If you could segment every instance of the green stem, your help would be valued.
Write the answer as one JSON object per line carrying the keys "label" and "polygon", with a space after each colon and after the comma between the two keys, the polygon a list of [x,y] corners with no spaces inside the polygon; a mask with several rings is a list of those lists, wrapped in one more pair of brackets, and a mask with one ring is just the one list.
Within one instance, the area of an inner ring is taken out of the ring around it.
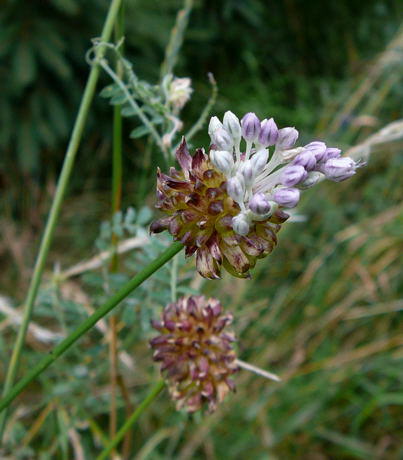
{"label": "green stem", "polygon": [[[91,69],[83,95],[77,116],[65,156],[64,162],[51,208],[41,242],[32,277],[25,302],[23,318],[12,353],[3,389],[3,395],[9,391],[13,384],[18,368],[20,358],[25,339],[42,275],[65,192],[73,167],[75,158],[81,139],[84,127],[95,91],[100,69],[96,64]],[[104,25],[101,37],[102,42],[108,41],[111,35],[114,23],[122,0],[112,0]],[[0,417],[0,444],[2,439],[4,431],[6,418],[6,411]],[[105,50],[101,47],[98,52],[98,58],[102,58]]]}
{"label": "green stem", "polygon": [[127,283],[93,314],[84,321],[67,337],[50,352],[23,378],[8,392],[0,402],[0,412],[4,410],[30,383],[44,371],[100,320],[114,308],[135,289],[139,286],[156,271],[166,263],[184,247],[181,243],[175,242],[169,248],[134,277]]}
{"label": "green stem", "polygon": [[99,455],[96,460],[102,460],[106,459],[113,449],[117,447],[117,446],[123,438],[128,430],[133,426],[140,416],[149,406],[160,393],[164,387],[164,381],[160,380],[162,381],[157,382],[150,392],[124,424],[119,430],[116,435],[107,446]]}

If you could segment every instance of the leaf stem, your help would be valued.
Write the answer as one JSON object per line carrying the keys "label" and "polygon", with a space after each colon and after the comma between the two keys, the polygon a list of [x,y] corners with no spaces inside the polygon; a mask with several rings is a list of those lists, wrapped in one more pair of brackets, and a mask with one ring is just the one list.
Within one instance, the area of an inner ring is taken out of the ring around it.
{"label": "leaf stem", "polygon": [[127,432],[134,424],[140,416],[149,406],[160,393],[163,389],[165,384],[163,380],[156,383],[149,393],[133,413],[119,430],[116,435],[106,447],[99,455],[96,460],[102,460],[106,459],[111,452],[120,442],[123,438]]}
{"label": "leaf stem", "polygon": [[85,320],[67,337],[50,352],[45,357],[40,360],[38,364],[9,391],[0,402],[0,412],[4,411],[17,396],[37,377],[43,372],[101,319],[105,316],[134,290],[166,263],[184,247],[181,243],[175,242],[169,247],[156,259],[152,262],[129,281],[104,304],[100,307],[89,317]]}
{"label": "leaf stem", "polygon": [[[94,65],[90,72],[82,98],[77,116],[67,149],[62,169],[53,201],[42,238],[32,277],[25,302],[24,314],[23,321],[19,329],[17,337],[8,367],[3,390],[3,395],[8,393],[14,382],[18,367],[28,328],[50,246],[58,218],[63,199],[73,167],[77,151],[80,143],[92,100],[95,92],[100,70],[98,66]],[[112,0],[104,25],[101,37],[102,42],[108,41],[111,35],[114,23],[122,0]],[[6,411],[0,416],[0,445],[3,436],[7,414]],[[102,46],[97,52],[97,57],[102,58],[105,49]]]}

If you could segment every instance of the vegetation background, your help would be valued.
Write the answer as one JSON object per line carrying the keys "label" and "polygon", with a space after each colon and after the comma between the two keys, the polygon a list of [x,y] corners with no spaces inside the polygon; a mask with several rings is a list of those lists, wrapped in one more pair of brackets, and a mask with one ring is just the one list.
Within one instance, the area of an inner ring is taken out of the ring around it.
{"label": "vegetation background", "polygon": [[[206,282],[194,274],[192,262],[176,259],[129,297],[119,309],[119,426],[159,376],[146,343],[152,334],[148,323],[171,298],[173,278],[178,293],[199,292],[218,296],[234,316],[240,358],[282,376],[279,384],[242,370],[237,377],[237,391],[212,415],[178,413],[164,392],[131,432],[121,450],[124,458],[290,459],[398,459],[403,457],[403,376],[402,285],[399,276],[402,226],[401,144],[383,144],[371,153],[367,167],[341,185],[324,183],[304,195],[299,210],[303,220],[285,226],[274,254],[259,263],[251,282],[226,278],[221,282]],[[304,141],[316,136],[346,149],[359,144],[384,126],[403,117],[402,57],[403,53],[402,9],[399,0],[341,0],[337,2],[290,0],[270,1],[248,0],[196,1],[174,74],[191,77],[195,93],[181,116],[190,127],[211,94],[207,73],[212,72],[220,88],[214,114],[255,112],[261,117],[273,116],[280,126],[297,126]],[[24,299],[40,237],[88,71],[85,54],[100,32],[109,2],[102,0],[7,0],[0,9],[0,178],[1,200],[0,245],[0,382],[5,373],[20,315],[18,306]],[[20,371],[21,375],[45,352],[169,242],[168,238],[147,239],[147,225],[152,217],[156,166],[162,162],[156,151],[146,158],[147,138],[129,138],[137,122],[130,117],[124,121],[124,174],[122,214],[110,221],[112,107],[99,95],[94,103],[50,255]],[[15,406],[7,425],[6,446],[0,458],[93,458],[107,441],[109,402],[107,323],[102,323],[26,391]],[[125,0],[125,53],[140,78],[157,84],[166,46],[181,0]],[[106,262],[96,270],[71,266],[107,250],[112,230],[135,245],[121,258],[118,273],[110,273]],[[194,145],[208,145],[206,129],[195,136]],[[111,82],[103,75],[101,88]]]}

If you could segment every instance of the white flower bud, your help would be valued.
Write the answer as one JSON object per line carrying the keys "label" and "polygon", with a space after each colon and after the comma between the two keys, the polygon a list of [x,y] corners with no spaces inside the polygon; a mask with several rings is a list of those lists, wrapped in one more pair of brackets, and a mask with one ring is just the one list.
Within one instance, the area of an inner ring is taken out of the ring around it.
{"label": "white flower bud", "polygon": [[244,236],[248,234],[250,229],[248,220],[246,216],[242,213],[241,213],[232,218],[232,227],[234,231],[240,235]]}
{"label": "white flower bud", "polygon": [[245,191],[245,184],[244,179],[242,175],[238,173],[237,175],[227,180],[227,191],[230,197],[235,201],[239,203],[243,203],[244,199]]}
{"label": "white flower bud", "polygon": [[224,127],[232,137],[236,143],[242,136],[241,127],[238,117],[232,112],[231,111],[227,111],[224,115],[223,121],[223,125]]}
{"label": "white flower bud", "polygon": [[267,163],[268,159],[269,153],[267,149],[262,149],[255,153],[251,159],[251,160],[256,176],[262,172]]}
{"label": "white flower bud", "polygon": [[210,158],[211,162],[215,165],[218,170],[222,172],[226,175],[230,174],[234,166],[233,154],[227,151],[222,151],[210,150]]}
{"label": "white flower bud", "polygon": [[315,185],[321,180],[325,178],[325,176],[323,173],[316,171],[311,171],[310,173],[309,171],[307,178],[299,184],[298,183],[298,187],[302,189],[306,189],[311,187]]}
{"label": "white flower bud", "polygon": [[297,147],[297,148],[286,150],[282,150],[279,152],[281,156],[281,157],[285,163],[290,161],[294,159],[296,156],[304,151],[304,147]]}
{"label": "white flower bud", "polygon": [[212,116],[209,123],[208,132],[209,136],[212,137],[212,136],[217,129],[222,128],[223,128],[223,125],[217,116]]}
{"label": "white flower bud", "polygon": [[213,144],[219,148],[220,150],[224,150],[231,151],[234,145],[234,142],[232,138],[228,132],[225,128],[219,128],[210,136],[211,138],[212,144]]}
{"label": "white flower bud", "polygon": [[243,176],[246,188],[248,188],[252,185],[255,178],[255,172],[253,166],[253,164],[251,160],[247,160],[243,162],[242,162],[240,166],[240,172]]}

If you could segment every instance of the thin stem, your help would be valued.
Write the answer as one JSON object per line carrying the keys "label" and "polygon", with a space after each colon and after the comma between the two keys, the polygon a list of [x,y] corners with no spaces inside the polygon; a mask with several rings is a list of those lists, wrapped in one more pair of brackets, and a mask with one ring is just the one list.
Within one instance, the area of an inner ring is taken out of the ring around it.
{"label": "thin stem", "polygon": [[[94,65],[91,70],[88,78],[74,126],[68,146],[58,184],[41,242],[32,277],[25,302],[24,314],[23,321],[19,330],[8,368],[3,390],[3,395],[8,393],[13,384],[18,368],[20,358],[26,335],[40,283],[42,275],[64,196],[74,164],[76,154],[80,143],[92,100],[95,92],[100,70],[98,66]],[[108,41],[111,35],[113,26],[122,0],[112,0],[104,25],[101,37],[102,42]],[[0,444],[3,436],[7,414],[4,412],[0,417]],[[105,49],[101,46],[97,51],[97,57],[102,58]]]}
{"label": "thin stem", "polygon": [[[122,189],[122,122],[121,105],[119,104],[114,106],[113,115],[113,147],[112,170],[112,217],[121,209]],[[116,435],[117,423],[117,397],[118,367],[118,342],[117,338],[118,314],[112,314],[109,320],[110,330],[109,350],[110,370],[110,406],[109,433],[111,438]],[[117,272],[119,260],[117,249],[119,240],[117,233],[112,232],[112,258],[110,268],[112,273]],[[123,0],[115,25],[115,39],[117,43],[122,39],[124,30],[124,5]],[[123,66],[120,60],[116,59],[116,74],[121,78],[123,74]]]}
{"label": "thin stem", "polygon": [[175,242],[156,259],[152,262],[128,282],[104,304],[100,307],[89,317],[84,321],[67,337],[43,358],[39,362],[27,375],[14,385],[14,386],[4,397],[0,402],[0,412],[4,410],[31,382],[43,372],[101,319],[105,316],[134,290],[166,263],[184,247],[181,243]]}
{"label": "thin stem", "polygon": [[164,381],[161,380],[154,385],[150,392],[140,404],[130,417],[126,421],[120,429],[116,435],[107,446],[101,453],[96,460],[102,460],[106,459],[113,449],[118,445],[125,435],[127,431],[131,428],[141,415],[149,406],[160,393],[164,387]]}

